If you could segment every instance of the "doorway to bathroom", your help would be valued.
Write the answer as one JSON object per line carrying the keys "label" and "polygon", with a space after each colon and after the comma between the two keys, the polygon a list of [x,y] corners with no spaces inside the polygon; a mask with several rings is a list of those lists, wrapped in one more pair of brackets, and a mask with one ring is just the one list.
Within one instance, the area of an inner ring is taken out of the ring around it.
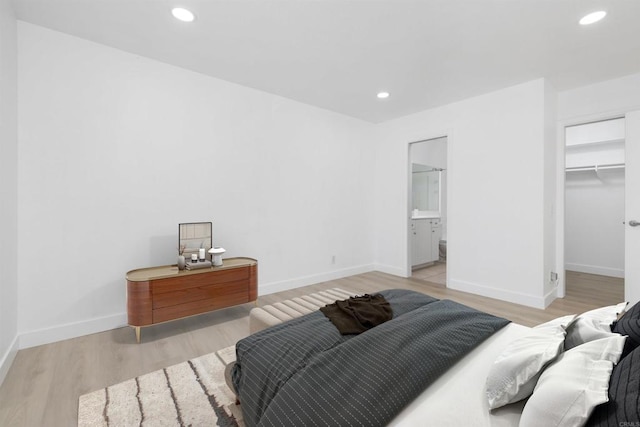
{"label": "doorway to bathroom", "polygon": [[446,287],[447,231],[447,136],[414,142],[409,144],[409,205],[408,256],[411,268],[411,277],[418,279],[440,284]]}
{"label": "doorway to bathroom", "polygon": [[569,289],[589,289],[593,292],[613,292],[624,296],[625,264],[625,117],[565,127],[565,279]]}

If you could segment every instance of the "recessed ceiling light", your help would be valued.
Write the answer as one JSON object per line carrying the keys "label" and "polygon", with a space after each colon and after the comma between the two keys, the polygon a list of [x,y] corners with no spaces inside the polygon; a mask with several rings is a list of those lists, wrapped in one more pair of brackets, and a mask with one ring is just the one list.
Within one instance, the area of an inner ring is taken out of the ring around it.
{"label": "recessed ceiling light", "polygon": [[190,22],[194,21],[195,17],[195,15],[190,11],[186,9],[182,8],[174,8],[171,12],[174,17],[179,20],[186,22]]}
{"label": "recessed ceiling light", "polygon": [[599,21],[605,17],[607,13],[604,11],[597,11],[589,14],[580,19],[579,23],[582,25],[589,25]]}
{"label": "recessed ceiling light", "polygon": [[387,92],[379,92],[377,95],[377,97],[381,99],[385,99],[389,97],[391,95]]}

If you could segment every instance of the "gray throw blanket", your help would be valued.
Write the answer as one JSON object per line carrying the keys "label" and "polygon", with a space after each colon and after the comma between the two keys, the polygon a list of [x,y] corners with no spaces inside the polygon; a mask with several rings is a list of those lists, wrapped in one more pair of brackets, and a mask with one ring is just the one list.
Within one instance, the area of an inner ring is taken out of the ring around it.
{"label": "gray throw blanket", "polygon": [[395,318],[358,335],[341,335],[322,313],[316,312],[267,329],[238,342],[236,346],[237,361],[232,374],[247,426],[313,426],[336,425],[381,426],[387,423],[441,374],[485,339],[509,322],[451,301],[440,301],[419,293],[403,290],[388,290],[381,293],[391,305]]}

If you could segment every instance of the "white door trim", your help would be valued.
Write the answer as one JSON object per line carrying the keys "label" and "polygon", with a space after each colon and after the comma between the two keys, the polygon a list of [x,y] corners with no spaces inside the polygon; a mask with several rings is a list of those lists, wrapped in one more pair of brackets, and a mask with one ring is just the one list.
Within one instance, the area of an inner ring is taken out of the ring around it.
{"label": "white door trim", "polygon": [[[631,227],[630,220],[640,222],[640,199],[637,195],[640,187],[640,110],[629,112],[625,115],[625,232],[625,300],[633,304],[640,302],[640,270],[639,266],[640,252],[640,226]],[[637,197],[629,197],[633,194]]]}
{"label": "white door trim", "polygon": [[566,291],[565,264],[565,171],[566,152],[565,128],[571,126],[620,118],[624,118],[628,111],[625,109],[572,117],[558,121],[557,134],[556,184],[556,267],[558,276],[557,293],[557,298],[564,298]]}
{"label": "white door trim", "polygon": [[[451,165],[451,137],[452,131],[435,133],[430,136],[410,140],[406,146],[406,193],[406,209],[404,213],[404,220],[403,220],[405,232],[405,257],[406,261],[405,268],[405,277],[412,277],[412,250],[411,246],[412,242],[410,234],[411,233],[412,188],[412,172],[411,145],[414,144],[442,138],[446,138],[447,146],[447,170],[449,170]],[[448,182],[447,189],[447,210],[449,211],[450,204],[451,186]],[[447,269],[447,282],[448,284],[449,269]]]}

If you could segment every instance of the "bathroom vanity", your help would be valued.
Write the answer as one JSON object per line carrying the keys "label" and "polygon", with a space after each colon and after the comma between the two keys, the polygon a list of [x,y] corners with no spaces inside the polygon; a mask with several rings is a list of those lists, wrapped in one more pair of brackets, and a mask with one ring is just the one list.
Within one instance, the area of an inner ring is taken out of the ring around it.
{"label": "bathroom vanity", "polygon": [[440,218],[424,216],[415,216],[411,218],[412,260],[412,268],[415,269],[434,262],[439,259],[439,244],[441,236],[441,222]]}

